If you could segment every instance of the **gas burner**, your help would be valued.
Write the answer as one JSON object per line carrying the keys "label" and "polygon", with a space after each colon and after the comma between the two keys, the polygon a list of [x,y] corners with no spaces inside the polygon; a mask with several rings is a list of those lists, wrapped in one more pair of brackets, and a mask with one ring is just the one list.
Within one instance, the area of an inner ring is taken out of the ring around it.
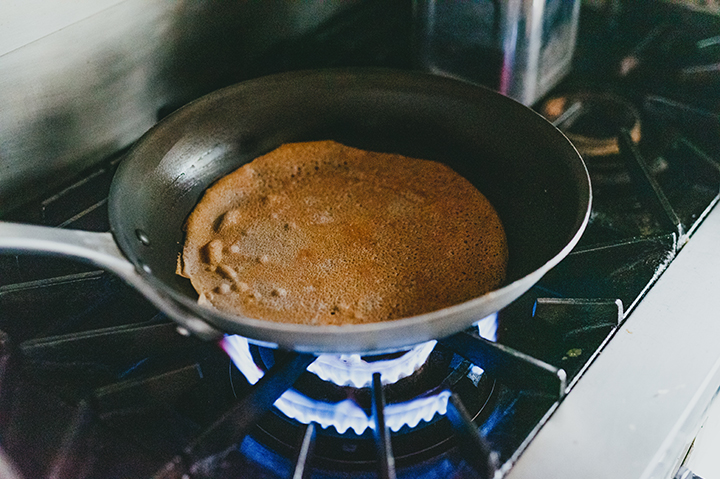
{"label": "gas burner", "polygon": [[[383,422],[388,431],[392,431],[392,457],[397,467],[405,467],[412,464],[421,464],[437,473],[436,460],[456,462],[458,441],[465,440],[450,418],[451,412],[457,410],[452,405],[454,396],[459,396],[470,421],[481,421],[494,410],[492,406],[498,398],[495,381],[465,360],[441,345],[437,345],[422,368],[414,374],[393,384],[382,386],[384,401]],[[348,471],[345,477],[366,477],[367,471],[377,470],[376,427],[373,398],[379,390],[377,384],[364,388],[342,387],[321,380],[313,374],[305,374],[293,387],[276,401],[270,414],[266,414],[242,446],[257,443],[265,450],[275,451],[285,457],[298,456],[298,439],[306,431],[312,428],[314,439],[313,465],[320,469]],[[359,475],[352,475],[349,471],[356,471]]]}
{"label": "gas burner", "polygon": [[[273,405],[286,416],[304,424],[317,423],[323,428],[334,427],[341,435],[351,428],[357,436],[374,427],[372,418],[357,401],[357,390],[370,387],[375,374],[380,374],[382,385],[393,385],[417,372],[424,366],[435,349],[438,341],[431,341],[415,346],[409,350],[380,356],[362,356],[358,354],[333,355],[329,354],[321,355],[306,369],[322,381],[320,389],[316,384],[311,393],[304,394],[294,389],[287,390]],[[415,427],[422,421],[429,422],[438,414],[445,415],[450,391],[431,381],[425,391],[421,390],[406,401],[401,400],[387,405],[385,415],[388,427],[395,433],[406,426]],[[221,346],[250,384],[255,384],[273,364],[274,360],[270,351],[258,348],[253,356],[250,343],[246,338],[236,335],[228,335],[221,342]],[[479,335],[494,342],[497,329],[497,313],[476,323]],[[471,373],[479,377],[484,373],[481,368],[473,365]],[[335,395],[338,389],[346,391],[346,397]],[[332,400],[327,400],[327,396],[332,396]]]}
{"label": "gas burner", "polygon": [[[341,387],[346,386],[361,388],[371,385],[357,380],[368,374],[380,373],[386,382],[392,378],[393,383],[403,377],[407,377],[421,367],[427,360],[436,345],[436,340],[417,346],[396,358],[366,363],[359,355],[321,355],[307,370],[314,373],[321,379]],[[273,405],[286,416],[304,424],[316,423],[325,428],[333,426],[341,435],[350,429],[359,435],[374,427],[372,419],[354,399],[350,393],[347,398],[336,401],[328,401],[303,394],[294,389],[288,389]],[[391,404],[386,407],[386,420],[389,428],[396,432],[406,425],[414,428],[421,420],[430,421],[436,413],[445,414],[450,391],[440,391],[435,394],[414,398],[409,401]],[[264,369],[256,364],[247,339],[236,335],[224,337],[222,346],[237,367],[251,384],[255,384],[265,373]]]}
{"label": "gas burner", "polygon": [[[651,128],[645,128],[641,134],[641,117],[639,112],[631,102],[622,97],[604,92],[585,91],[558,96],[548,99],[541,107],[540,112],[550,121],[564,132],[582,155],[590,172],[594,186],[619,186],[621,190],[612,192],[612,196],[622,198],[629,195],[629,201],[624,204],[622,209],[633,209],[635,189],[630,183],[634,181],[633,176],[628,167],[627,150],[628,144],[638,149],[642,136],[644,148],[651,144],[653,149],[659,151],[664,148],[665,142],[660,135]],[[661,155],[651,154],[644,158],[649,175],[656,176],[668,169],[668,163]]]}
{"label": "gas burner", "polygon": [[545,117],[566,134],[586,160],[591,157],[604,157],[618,154],[620,150],[618,139],[619,132],[624,129],[628,130],[634,143],[638,143],[641,138],[641,124],[640,115],[633,105],[619,97],[608,93],[582,92],[549,98],[542,106],[540,111]]}
{"label": "gas burner", "polygon": [[349,354],[339,355],[323,354],[307,369],[325,381],[330,381],[340,386],[352,386],[356,388],[369,387],[372,382],[373,374],[380,373],[383,384],[391,384],[412,374],[424,364],[437,343],[436,341],[428,341],[398,355],[392,355],[376,357],[364,357],[359,354]]}

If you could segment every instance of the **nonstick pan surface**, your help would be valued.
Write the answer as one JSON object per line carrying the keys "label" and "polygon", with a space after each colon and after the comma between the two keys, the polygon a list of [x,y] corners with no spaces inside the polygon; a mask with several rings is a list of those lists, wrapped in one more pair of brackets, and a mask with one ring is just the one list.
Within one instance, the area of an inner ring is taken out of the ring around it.
{"label": "nonstick pan surface", "polygon": [[[586,226],[590,210],[591,190],[587,170],[575,148],[557,129],[527,107],[487,89],[454,80],[419,73],[384,70],[351,69],[285,73],[238,84],[210,94],[178,110],[148,131],[124,157],[114,178],[108,201],[112,234],[64,231],[6,223],[0,225],[0,247],[8,251],[48,252],[79,257],[115,271],[188,330],[207,338],[223,332],[241,334],[259,343],[312,353],[373,352],[390,351],[456,333],[514,301],[572,250]],[[372,324],[340,326],[310,326],[270,322],[227,314],[197,304],[197,296],[187,279],[175,275],[177,259],[184,242],[183,224],[206,188],[222,176],[286,142],[321,140],[332,139],[349,146],[444,162],[473,183],[494,205],[504,225],[508,239],[509,257],[507,281],[503,287],[467,302],[422,315]]]}

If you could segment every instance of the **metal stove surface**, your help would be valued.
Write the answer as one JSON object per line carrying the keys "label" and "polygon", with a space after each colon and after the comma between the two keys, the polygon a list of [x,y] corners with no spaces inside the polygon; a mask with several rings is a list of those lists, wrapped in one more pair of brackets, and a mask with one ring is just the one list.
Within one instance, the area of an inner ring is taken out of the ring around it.
{"label": "metal stove surface", "polygon": [[715,209],[622,326],[518,461],[507,478],[548,477],[566,478],[600,477],[666,478],[672,476],[680,465],[720,385],[720,323],[717,319],[720,306],[720,255],[716,252],[720,241],[720,210]]}
{"label": "metal stove surface", "polygon": [[[601,202],[608,191],[618,196],[623,182],[637,183],[638,176],[654,177],[646,189],[659,197],[654,206],[645,202],[666,231],[675,230],[677,254],[668,256],[669,265],[621,323],[620,328],[520,458],[506,477],[610,477],[671,478],[678,470],[720,386],[720,350],[717,346],[720,275],[720,211],[713,207],[717,201],[718,138],[720,131],[717,78],[708,78],[704,64],[717,64],[720,27],[717,18],[694,16],[681,9],[650,15],[641,6],[635,14],[648,16],[625,19],[626,23],[604,24],[605,18],[591,18],[585,28],[627,40],[627,30],[642,24],[633,40],[609,47],[617,54],[602,65],[587,65],[587,72],[613,72],[610,83],[603,83],[604,91],[619,92],[637,107],[643,119],[652,121],[651,128],[662,125],[649,146],[645,137],[633,148],[629,130],[619,136],[620,156],[643,156],[644,166],[641,176],[629,163],[625,179],[608,182],[607,165],[596,166],[594,188]],[[681,186],[694,158],[704,179]],[[705,197],[703,211],[685,208],[700,197]],[[601,47],[584,43],[585,50]],[[593,158],[586,158],[592,174]],[[605,223],[601,215],[596,215],[597,223]],[[626,218],[633,216],[631,205]],[[650,224],[642,220],[642,230]]]}
{"label": "metal stove surface", "polygon": [[[621,169],[608,176],[606,164],[590,166],[596,200],[590,227],[577,249],[525,296],[500,313],[497,342],[484,341],[471,331],[441,342],[439,348],[461,365],[466,403],[477,397],[479,376],[467,373],[475,363],[500,385],[488,408],[475,409],[468,419],[451,406],[451,421],[437,415],[430,422],[455,438],[446,448],[392,470],[381,449],[377,465],[344,472],[299,467],[323,452],[303,449],[308,430],[293,422],[296,437],[290,451],[273,451],[253,428],[266,409],[259,408],[252,418],[240,417],[225,435],[207,436],[223,413],[255,402],[258,394],[234,371],[219,347],[175,334],[175,326],[112,276],[69,261],[31,257],[0,257],[0,374],[1,467],[12,477],[182,477],[189,456],[199,463],[241,440],[241,447],[207,472],[195,467],[196,477],[392,477],[559,477],[672,477],[720,384],[717,311],[720,276],[720,211],[714,207],[720,192],[720,159],[717,79],[686,61],[706,61],[718,31],[715,21],[664,10],[651,14],[639,7],[621,20],[584,14],[575,73],[549,96],[591,88],[622,97],[636,107],[643,120],[643,137],[636,146],[631,131],[615,131],[618,152],[611,155]],[[371,9],[320,31],[322,35],[278,48],[279,59],[265,58],[256,73],[326,64],[312,57],[318,43],[333,47],[349,31],[363,32],[351,46],[361,53],[355,63],[408,67],[404,41],[378,42],[378,38],[399,38],[361,27],[372,19],[379,4],[370,1]],[[97,230],[107,230],[105,194],[118,159],[111,159],[70,185],[4,219]],[[688,47],[702,50],[666,68],[662,60]],[[386,439],[369,437],[368,447],[387,446]],[[599,33],[609,40],[602,51],[594,40]],[[368,404],[384,387],[363,393]],[[308,359],[290,357],[296,371]],[[331,51],[328,56],[337,65],[344,56]],[[499,468],[487,467],[493,451]]]}

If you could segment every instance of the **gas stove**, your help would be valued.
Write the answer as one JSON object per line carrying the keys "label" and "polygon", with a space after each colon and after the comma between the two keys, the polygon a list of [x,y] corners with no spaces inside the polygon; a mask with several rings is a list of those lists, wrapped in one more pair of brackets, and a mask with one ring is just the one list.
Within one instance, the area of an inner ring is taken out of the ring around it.
{"label": "gas stove", "polygon": [[[460,334],[387,355],[315,356],[271,349],[231,335],[216,343],[194,339],[113,275],[63,258],[27,256],[0,256],[0,473],[7,478],[178,477],[208,478],[533,477],[673,477],[720,386],[720,352],[717,348],[720,274],[720,212],[715,206],[720,196],[720,98],[714,66],[720,59],[720,20],[667,5],[659,9],[629,8],[622,16],[583,9],[574,72],[533,107],[564,131],[584,155],[593,183],[593,208],[588,228],[574,251],[518,301]],[[409,8],[394,6],[393,15],[378,23],[379,2],[370,2],[298,41],[280,44],[243,73],[259,75],[285,69],[352,64],[410,68]],[[107,192],[123,151],[117,151],[60,188],[3,216],[5,220],[107,232]]]}

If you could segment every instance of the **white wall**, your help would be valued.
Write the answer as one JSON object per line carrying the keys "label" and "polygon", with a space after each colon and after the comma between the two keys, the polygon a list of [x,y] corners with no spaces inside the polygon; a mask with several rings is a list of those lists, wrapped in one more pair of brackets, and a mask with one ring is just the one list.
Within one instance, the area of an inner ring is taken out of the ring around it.
{"label": "white wall", "polygon": [[3,0],[0,4],[0,56],[50,34],[58,30],[90,16],[116,4],[120,3],[124,0],[57,0],[53,1],[43,0]]}
{"label": "white wall", "polygon": [[0,0],[0,215],[63,184],[79,172],[129,145],[156,122],[161,109],[173,108],[241,77],[246,60],[281,40],[291,38],[312,28],[355,1],[227,0]]}

